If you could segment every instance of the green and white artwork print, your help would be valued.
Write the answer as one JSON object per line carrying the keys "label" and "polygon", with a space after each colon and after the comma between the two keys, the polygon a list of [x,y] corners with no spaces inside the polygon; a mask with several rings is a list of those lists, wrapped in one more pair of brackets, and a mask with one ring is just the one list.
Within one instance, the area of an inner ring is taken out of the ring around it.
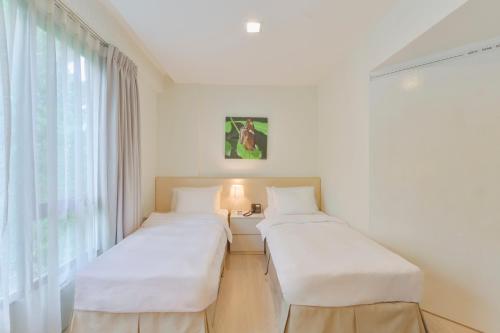
{"label": "green and white artwork print", "polygon": [[258,117],[226,117],[225,122],[225,159],[253,159],[262,160],[267,159],[268,118]]}

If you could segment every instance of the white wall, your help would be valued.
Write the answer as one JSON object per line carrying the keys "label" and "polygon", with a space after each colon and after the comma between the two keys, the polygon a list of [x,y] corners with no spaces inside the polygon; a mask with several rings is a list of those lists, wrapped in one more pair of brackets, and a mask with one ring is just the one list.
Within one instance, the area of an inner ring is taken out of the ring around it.
{"label": "white wall", "polygon": [[139,83],[139,89],[141,108],[141,115],[140,119],[141,123],[141,169],[142,201],[142,216],[147,217],[150,213],[154,211],[154,205],[155,185],[154,181],[157,174],[158,153],[157,138],[157,130],[159,93],[144,84]]}
{"label": "white wall", "polygon": [[442,20],[454,11],[469,1],[467,0],[399,0],[395,5],[375,27],[371,33],[367,44],[369,48],[367,55],[369,59],[368,63],[371,70],[399,51],[413,40]]}
{"label": "white wall", "polygon": [[332,71],[319,85],[318,91],[319,119],[319,159],[320,173],[323,183],[323,193],[324,206],[327,211],[349,221],[360,230],[368,232],[369,224],[369,75],[371,70],[408,44],[414,39],[466,2],[466,0],[423,0],[419,1],[407,0],[400,0],[396,4],[372,30],[346,60],[337,64]]}
{"label": "white wall", "polygon": [[106,41],[116,46],[136,63],[138,67],[138,81],[140,97],[141,120],[141,162],[142,184],[142,206],[143,216],[147,216],[154,208],[154,179],[156,175],[157,163],[157,137],[156,132],[158,99],[170,80],[150,55],[145,52],[142,46],[110,6],[106,5],[106,0],[66,0],[67,5],[73,10]]}
{"label": "white wall", "polygon": [[498,20],[498,14],[500,11],[500,1],[496,0],[476,0],[469,1],[423,34],[409,44],[381,65],[384,69],[390,66],[403,64],[412,61],[417,58],[423,58],[433,54],[440,53],[462,47],[467,45],[492,39],[500,36],[500,20]]}
{"label": "white wall", "polygon": [[[317,176],[317,90],[313,87],[231,86],[207,85],[180,85],[176,84],[169,87],[161,99],[158,121],[159,175],[176,176]],[[268,160],[225,160],[224,155],[224,125],[226,116],[254,116],[269,117]]]}
{"label": "white wall", "polygon": [[500,189],[500,114],[497,109],[500,104],[500,51],[492,52],[424,67],[374,80],[371,85],[372,106],[371,111],[371,235],[411,259],[425,271],[425,291],[422,305],[425,309],[487,332],[500,332],[500,259],[496,257],[500,252],[500,211],[499,207]]}
{"label": "white wall", "polygon": [[367,103],[368,89],[367,68],[362,63],[362,59],[352,57],[337,66],[335,72],[318,87],[318,103],[319,139],[318,148],[321,153],[319,157],[319,171],[322,181],[322,197],[324,210],[347,221],[362,231],[367,230],[369,217],[368,178],[368,166],[369,162],[368,145],[368,129],[369,121]]}

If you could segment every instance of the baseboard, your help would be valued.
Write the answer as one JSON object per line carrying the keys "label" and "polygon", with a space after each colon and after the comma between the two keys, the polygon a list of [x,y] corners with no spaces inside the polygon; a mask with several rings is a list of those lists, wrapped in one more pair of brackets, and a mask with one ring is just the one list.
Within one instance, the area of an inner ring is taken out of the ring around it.
{"label": "baseboard", "polygon": [[429,333],[483,333],[478,330],[452,320],[446,318],[425,310],[422,310],[424,320]]}

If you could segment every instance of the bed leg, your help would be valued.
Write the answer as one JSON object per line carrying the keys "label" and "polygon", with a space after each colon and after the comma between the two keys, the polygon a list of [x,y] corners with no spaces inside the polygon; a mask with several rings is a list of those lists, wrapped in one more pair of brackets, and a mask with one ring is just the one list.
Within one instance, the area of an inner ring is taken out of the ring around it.
{"label": "bed leg", "polygon": [[265,275],[268,275],[269,271],[269,268],[271,257],[269,254],[267,257],[267,261]]}
{"label": "bed leg", "polygon": [[223,264],[222,264],[220,277],[221,279],[224,278],[225,268],[225,262],[226,258],[223,259]]}
{"label": "bed leg", "polygon": [[285,324],[280,331],[280,332],[285,333],[287,330],[287,325],[288,327],[289,320],[291,313],[290,314],[291,308],[291,304],[288,305],[288,310],[287,312]]}

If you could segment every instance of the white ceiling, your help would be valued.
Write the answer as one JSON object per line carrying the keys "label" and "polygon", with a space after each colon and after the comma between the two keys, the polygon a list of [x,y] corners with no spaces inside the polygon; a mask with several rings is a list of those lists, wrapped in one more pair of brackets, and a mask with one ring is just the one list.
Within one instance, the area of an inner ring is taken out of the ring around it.
{"label": "white ceiling", "polygon": [[471,44],[500,37],[500,21],[499,17],[500,9],[500,1],[496,0],[476,0],[469,1],[436,25],[424,33],[403,49],[394,55],[383,64],[379,66],[379,69],[405,63],[434,54],[462,47]]}
{"label": "white ceiling", "polygon": [[[111,4],[143,42],[145,47],[160,63],[171,78],[179,83],[274,85],[314,85],[330,71],[334,63],[354,45],[360,43],[362,36],[396,0],[140,0],[104,0]],[[258,20],[262,22],[262,33],[250,36],[245,30],[246,20]]]}

